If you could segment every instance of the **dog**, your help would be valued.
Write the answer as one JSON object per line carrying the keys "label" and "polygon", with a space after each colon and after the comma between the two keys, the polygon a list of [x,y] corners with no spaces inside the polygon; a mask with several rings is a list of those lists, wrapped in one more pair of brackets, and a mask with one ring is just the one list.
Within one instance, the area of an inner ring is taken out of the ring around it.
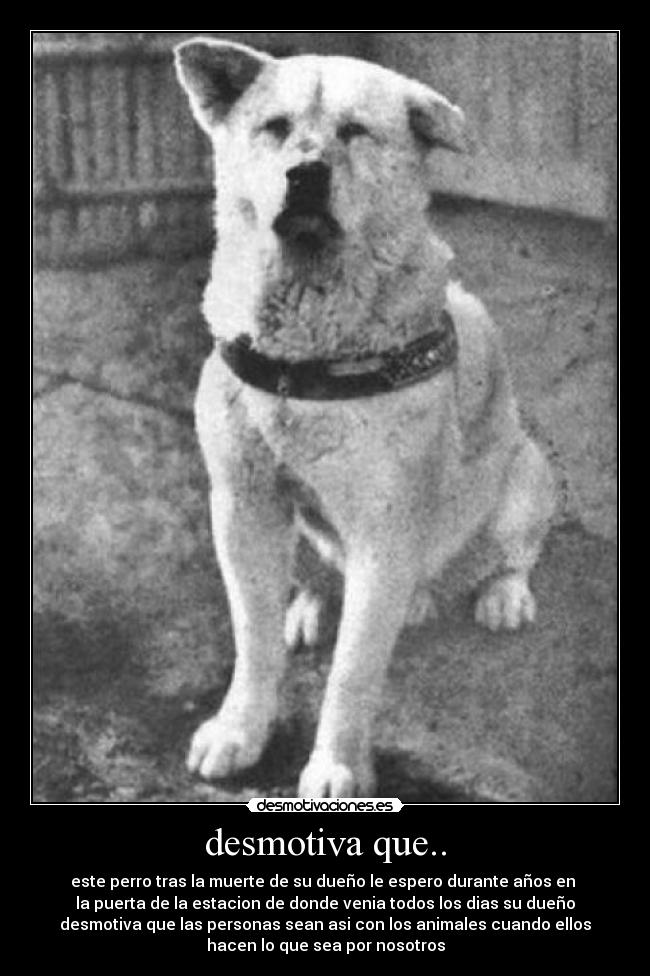
{"label": "dog", "polygon": [[207,778],[227,777],[259,761],[276,717],[288,643],[316,638],[318,606],[307,588],[289,606],[296,541],[303,535],[345,575],[341,620],[312,754],[299,779],[298,795],[306,797],[373,796],[376,789],[372,758],[372,725],[391,652],[405,623],[423,620],[430,607],[430,583],[482,531],[498,549],[500,565],[477,600],[476,619],[494,630],[532,623],[536,606],[527,581],[539,554],[554,506],[553,479],[545,457],[522,429],[498,332],[480,301],[450,279],[451,250],[437,234],[429,212],[431,173],[442,153],[465,153],[472,147],[463,112],[428,86],[379,66],[352,58],[301,56],[277,59],[242,45],[198,37],[175,49],[176,70],[196,119],[212,141],[215,162],[217,246],[202,308],[216,341],[204,366],[196,400],[196,428],[211,482],[211,520],[215,547],[229,600],[236,650],[234,673],[221,709],[194,733],[187,766]]}

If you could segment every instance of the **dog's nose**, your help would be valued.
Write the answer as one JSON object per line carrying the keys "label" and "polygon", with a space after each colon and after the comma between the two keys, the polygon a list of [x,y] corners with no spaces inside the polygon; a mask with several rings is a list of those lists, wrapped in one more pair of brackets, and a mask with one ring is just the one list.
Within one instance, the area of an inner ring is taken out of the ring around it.
{"label": "dog's nose", "polygon": [[297,165],[289,170],[287,174],[289,201],[292,206],[297,208],[306,207],[322,207],[327,201],[330,192],[331,170],[327,164],[319,161]]}

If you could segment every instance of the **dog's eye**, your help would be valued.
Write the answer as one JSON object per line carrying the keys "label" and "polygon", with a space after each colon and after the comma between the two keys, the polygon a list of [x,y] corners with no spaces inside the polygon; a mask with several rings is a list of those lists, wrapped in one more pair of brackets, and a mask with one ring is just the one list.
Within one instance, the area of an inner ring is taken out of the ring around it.
{"label": "dog's eye", "polygon": [[369,134],[368,130],[361,123],[350,121],[339,126],[337,133],[338,138],[343,142],[347,144],[351,142],[353,139],[364,136]]}
{"label": "dog's eye", "polygon": [[262,130],[271,134],[280,141],[284,141],[290,133],[291,126],[290,120],[285,116],[276,116],[266,121],[262,126]]}

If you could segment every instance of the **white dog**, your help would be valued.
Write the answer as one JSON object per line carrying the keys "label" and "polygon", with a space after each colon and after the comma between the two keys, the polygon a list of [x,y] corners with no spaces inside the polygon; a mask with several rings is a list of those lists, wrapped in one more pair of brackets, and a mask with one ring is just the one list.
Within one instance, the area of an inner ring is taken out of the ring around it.
{"label": "white dog", "polygon": [[236,664],[231,686],[218,714],[198,728],[189,751],[189,767],[207,777],[222,777],[255,763],[261,756],[275,718],[288,640],[314,637],[316,605],[310,593],[301,593],[286,617],[296,539],[303,532],[345,574],[343,610],[314,750],[298,784],[300,796],[373,796],[372,724],[388,661],[401,627],[427,610],[428,585],[479,531],[486,531],[501,552],[501,566],[478,600],[476,619],[493,629],[518,627],[534,618],[535,605],[528,583],[553,507],[553,482],[545,459],[521,428],[497,332],[479,301],[448,280],[449,249],[436,235],[429,220],[430,173],[439,152],[464,152],[467,143],[463,113],[428,87],[380,67],[354,59],[307,56],[278,60],[239,45],[198,38],[177,47],[177,69],[197,120],[211,138],[215,151],[218,243],[203,308],[217,344],[205,365],[196,402],[197,430],[212,484],[212,521],[215,546],[229,598],[236,645]]}

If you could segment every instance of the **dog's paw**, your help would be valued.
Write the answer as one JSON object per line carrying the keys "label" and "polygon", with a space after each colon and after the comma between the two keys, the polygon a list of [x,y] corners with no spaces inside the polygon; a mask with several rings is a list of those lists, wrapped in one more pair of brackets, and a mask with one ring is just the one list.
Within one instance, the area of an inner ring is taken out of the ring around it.
{"label": "dog's paw", "polygon": [[404,626],[413,627],[421,626],[429,621],[435,621],[438,616],[437,607],[433,596],[429,590],[425,587],[417,587],[414,592],[407,613]]}
{"label": "dog's paw", "polygon": [[204,779],[216,779],[230,776],[255,764],[260,758],[268,738],[270,723],[259,715],[222,709],[219,713],[206,721],[195,732],[190,747],[187,760],[187,766],[190,771],[199,773]]}
{"label": "dog's paw", "polygon": [[285,643],[289,649],[294,649],[303,644],[308,647],[314,646],[318,642],[320,618],[322,609],[322,602],[320,598],[308,590],[301,590],[290,605],[287,611],[285,622],[284,635]]}
{"label": "dog's paw", "polygon": [[358,765],[354,768],[350,765],[338,761],[329,753],[320,751],[314,753],[301,775],[298,790],[298,796],[306,798],[345,798],[374,796],[375,777],[370,763]]}
{"label": "dog's paw", "polygon": [[493,581],[477,602],[475,614],[476,621],[492,631],[503,629],[513,631],[525,624],[534,622],[536,611],[535,600],[528,586],[526,579],[517,574],[510,574]]}

